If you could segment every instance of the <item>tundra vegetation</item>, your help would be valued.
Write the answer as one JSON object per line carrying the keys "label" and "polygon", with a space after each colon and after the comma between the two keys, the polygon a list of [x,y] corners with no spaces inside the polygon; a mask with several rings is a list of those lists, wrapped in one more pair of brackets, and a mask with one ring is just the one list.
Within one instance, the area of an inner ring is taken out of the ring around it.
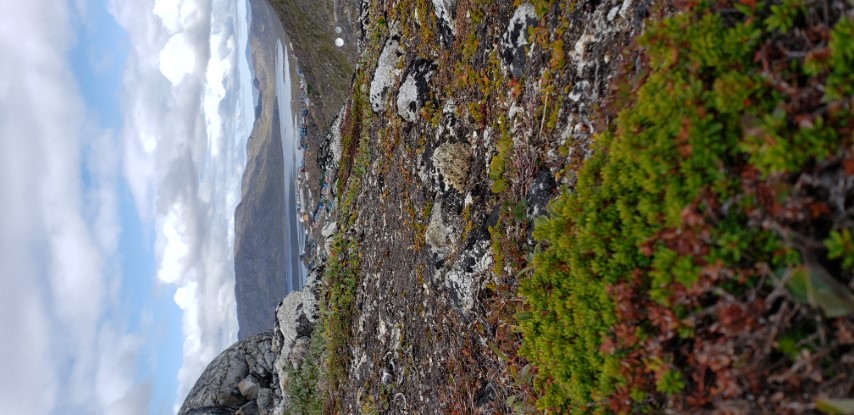
{"label": "tundra vegetation", "polygon": [[[522,78],[513,78],[503,66],[498,42],[519,1],[458,0],[453,20],[455,35],[447,48],[430,0],[368,2],[365,42],[341,126],[343,154],[336,182],[339,224],[325,268],[320,323],[313,336],[310,363],[290,374],[291,397],[296,413],[339,413],[358,400],[362,413],[385,413],[408,405],[398,401],[404,382],[385,383],[385,376],[363,380],[357,400],[350,379],[358,292],[365,265],[357,223],[366,203],[381,203],[361,197],[372,173],[413,184],[415,159],[435,148],[432,137],[452,115],[471,144],[490,151],[475,157],[465,191],[477,201],[460,205],[460,246],[476,240],[478,229],[486,228],[493,262],[470,317],[447,317],[471,330],[440,365],[438,413],[476,413],[850,413],[854,390],[854,239],[854,114],[854,16],[851,3],[840,1],[775,0],[667,1],[636,4],[623,13],[635,23],[599,48],[586,48],[578,28],[597,6],[568,1],[531,1],[540,23],[528,28],[528,62]],[[371,75],[393,21],[399,25],[406,56],[437,61],[435,80],[416,127],[406,126],[389,104],[385,113],[372,113],[367,95]],[[423,239],[433,204],[403,198],[403,226],[412,236],[411,255],[427,255]],[[541,171],[557,180],[558,187],[545,215],[532,219],[532,190]],[[599,60],[610,74],[583,91],[597,100],[578,110],[576,92],[592,73],[579,59]],[[419,266],[407,271],[422,284],[432,269]],[[418,342],[424,333],[405,333],[398,343]],[[403,377],[419,369],[414,364],[401,371]],[[409,412],[418,405],[409,395]],[[571,122],[584,115],[590,122]],[[567,138],[569,129],[582,135]]]}

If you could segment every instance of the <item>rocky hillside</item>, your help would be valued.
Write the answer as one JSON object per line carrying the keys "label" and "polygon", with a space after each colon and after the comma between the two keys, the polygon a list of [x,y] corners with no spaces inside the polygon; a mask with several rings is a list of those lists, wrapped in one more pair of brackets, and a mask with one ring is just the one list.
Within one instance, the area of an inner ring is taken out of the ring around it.
{"label": "rocky hillside", "polygon": [[294,413],[492,414],[497,413],[850,413],[854,391],[854,243],[850,230],[854,221],[854,114],[854,14],[850,3],[789,0],[761,2],[575,1],[400,0],[362,3],[362,50],[348,98],[317,152],[323,176],[328,177],[335,208],[314,226],[329,228],[311,289],[284,301],[312,318],[277,325],[288,348],[288,364],[277,369],[282,409]]}
{"label": "rocky hillside", "polygon": [[276,100],[275,75],[276,40],[283,35],[282,28],[270,6],[263,1],[253,1],[252,6],[252,26],[250,32],[250,51],[257,82],[262,97],[256,122],[247,144],[247,163],[241,183],[241,201],[235,210],[235,241],[234,245],[235,291],[239,329],[238,338],[243,339],[269,330],[273,323],[273,311],[286,292],[287,283],[285,279],[289,265],[283,253],[290,248],[285,239],[285,219],[288,215],[284,192],[286,179],[285,175],[278,105]]}

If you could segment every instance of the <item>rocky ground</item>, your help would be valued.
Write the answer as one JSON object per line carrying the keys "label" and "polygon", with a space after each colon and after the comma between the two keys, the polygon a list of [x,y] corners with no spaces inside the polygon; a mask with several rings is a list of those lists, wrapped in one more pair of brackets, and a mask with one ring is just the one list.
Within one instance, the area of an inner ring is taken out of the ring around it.
{"label": "rocky ground", "polygon": [[[851,8],[844,3],[757,6],[756,2],[696,4],[636,0],[577,2],[570,1],[400,0],[361,3],[358,15],[358,62],[342,107],[319,100],[330,128],[314,139],[316,178],[325,177],[333,208],[312,231],[319,248],[307,289],[282,301],[275,330],[274,413],[448,414],[551,413],[842,413],[849,401],[822,400],[823,394],[854,395],[852,334],[854,245],[850,235],[853,162],[850,146],[853,67]],[[642,48],[636,40],[653,27]]]}
{"label": "rocky ground", "polygon": [[[432,2],[367,3],[362,15],[365,47],[354,82],[353,93],[327,136],[319,163],[336,181],[338,235],[329,237],[330,255],[346,258],[353,298],[343,327],[348,333],[346,346],[329,352],[339,355],[328,360],[346,368],[346,378],[337,383],[327,408],[349,413],[504,413],[526,402],[529,389],[515,383],[515,370],[531,370],[515,353],[520,340],[512,316],[518,309],[514,266],[529,249],[528,230],[561,185],[574,182],[571,167],[584,159],[596,123],[607,124],[609,113],[602,108],[612,79],[627,57],[620,53],[643,27],[644,5],[627,2],[554,7],[547,13],[528,3],[516,6],[509,2]],[[558,39],[567,39],[566,56],[557,62],[553,50]],[[511,149],[525,157],[498,160]],[[539,34],[539,42],[527,42],[528,32]],[[340,248],[341,241],[352,244],[356,249]]]}

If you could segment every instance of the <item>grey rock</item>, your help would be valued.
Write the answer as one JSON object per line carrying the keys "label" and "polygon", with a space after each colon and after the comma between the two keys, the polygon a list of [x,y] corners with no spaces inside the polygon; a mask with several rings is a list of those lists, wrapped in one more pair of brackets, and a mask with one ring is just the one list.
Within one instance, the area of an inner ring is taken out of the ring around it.
{"label": "grey rock", "polygon": [[275,406],[275,395],[272,389],[265,388],[260,390],[257,400],[256,400],[259,412],[259,413],[264,415],[273,413]]}
{"label": "grey rock", "polygon": [[539,18],[533,5],[529,3],[522,3],[515,11],[509,22],[508,26],[501,39],[501,55],[504,63],[509,72],[514,78],[518,78],[522,76],[526,62],[526,56],[527,54],[525,46],[529,44],[528,39],[528,28],[538,26]]}
{"label": "grey rock", "polygon": [[533,184],[529,189],[527,198],[528,198],[527,216],[533,220],[542,215],[547,213],[546,209],[548,204],[554,198],[557,185],[551,173],[548,169],[543,169],[535,176]]}
{"label": "grey rock", "polygon": [[475,303],[480,287],[480,283],[484,278],[484,274],[491,268],[493,261],[488,238],[475,243],[463,252],[445,276],[445,282],[451,295],[452,304],[463,313],[469,312]]}
{"label": "grey rock", "polygon": [[381,113],[386,110],[385,102],[393,85],[399,73],[397,66],[404,52],[400,45],[399,23],[392,26],[391,35],[385,44],[378,61],[370,87],[370,101],[373,112]]}
{"label": "grey rock", "polygon": [[[180,409],[177,415],[224,414],[232,414],[239,408],[251,401],[241,394],[238,386],[241,381],[252,375],[257,379],[273,379],[274,371],[273,366],[275,359],[271,349],[273,339],[271,333],[264,333],[239,341],[224,351],[210,363],[191,390]],[[262,387],[275,387],[270,380],[267,385],[258,385]]]}
{"label": "grey rock", "polygon": [[425,233],[425,241],[430,249],[432,254],[438,259],[443,261],[450,251],[453,238],[456,233],[452,223],[444,219],[446,214],[443,210],[443,199],[438,195],[434,201],[431,214],[431,218]]}
{"label": "grey rock", "polygon": [[429,90],[429,82],[435,71],[435,64],[429,60],[423,59],[415,59],[408,69],[403,82],[398,92],[397,105],[398,114],[407,121],[415,123],[418,119],[418,110],[422,108],[428,96]]}
{"label": "grey rock", "polygon": [[536,176],[532,185],[529,189],[527,197],[527,210],[526,215],[530,219],[527,237],[527,241],[530,246],[534,246],[535,242],[533,238],[533,223],[537,217],[547,214],[547,207],[549,202],[554,198],[557,186],[556,182],[549,169],[542,169]]}
{"label": "grey rock", "polygon": [[295,291],[288,294],[277,307],[276,314],[277,327],[276,338],[277,347],[279,355],[286,354],[294,342],[297,338],[310,336],[313,329],[313,325],[306,314],[303,302],[304,295],[303,291]]}
{"label": "grey rock", "polygon": [[250,375],[239,382],[238,389],[243,396],[250,400],[256,399],[260,388],[258,384],[258,380],[252,375]]}
{"label": "grey rock", "polygon": [[258,406],[257,402],[253,400],[239,408],[235,415],[260,415],[261,413]]}
{"label": "grey rock", "polygon": [[234,415],[234,410],[230,408],[224,407],[203,407],[193,409],[185,413],[185,415]]}
{"label": "grey rock", "polygon": [[[314,300],[317,275],[317,271],[313,271],[309,274],[304,291],[296,291],[289,294],[282,301],[277,309],[276,318],[277,324],[275,332],[274,348],[278,355],[274,364],[275,369],[279,376],[279,387],[283,392],[287,387],[287,380],[284,375],[291,364],[291,356],[295,343],[301,338],[309,338],[312,333],[317,316],[317,309]],[[305,302],[309,299],[307,307]],[[259,404],[261,399],[259,395]]]}

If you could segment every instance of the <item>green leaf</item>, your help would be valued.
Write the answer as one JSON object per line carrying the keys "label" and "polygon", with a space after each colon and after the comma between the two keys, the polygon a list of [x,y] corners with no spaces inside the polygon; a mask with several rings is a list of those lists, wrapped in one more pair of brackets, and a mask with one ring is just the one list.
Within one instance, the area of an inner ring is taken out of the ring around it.
{"label": "green leaf", "polygon": [[526,364],[522,369],[518,371],[518,374],[514,376],[514,386],[521,387],[532,384],[533,376],[531,372],[531,364]]}
{"label": "green leaf", "polygon": [[516,401],[516,399],[514,395],[511,395],[507,397],[506,402],[507,406],[511,406],[511,408]]}
{"label": "green leaf", "polygon": [[791,270],[791,274],[787,286],[791,294],[798,300],[822,309],[827,317],[833,318],[845,316],[854,312],[854,296],[848,288],[834,279],[823,266],[814,261],[807,260],[806,264]]}
{"label": "green leaf", "polygon": [[529,320],[533,317],[533,313],[529,311],[523,311],[521,312],[515,313],[514,318],[518,321],[522,321]]}
{"label": "green leaf", "polygon": [[487,343],[488,347],[502,360],[506,362],[510,362],[510,360],[508,356],[494,345],[495,344],[489,343]]}
{"label": "green leaf", "polygon": [[854,399],[832,399],[822,398],[816,401],[816,408],[821,411],[833,415],[854,415]]}

